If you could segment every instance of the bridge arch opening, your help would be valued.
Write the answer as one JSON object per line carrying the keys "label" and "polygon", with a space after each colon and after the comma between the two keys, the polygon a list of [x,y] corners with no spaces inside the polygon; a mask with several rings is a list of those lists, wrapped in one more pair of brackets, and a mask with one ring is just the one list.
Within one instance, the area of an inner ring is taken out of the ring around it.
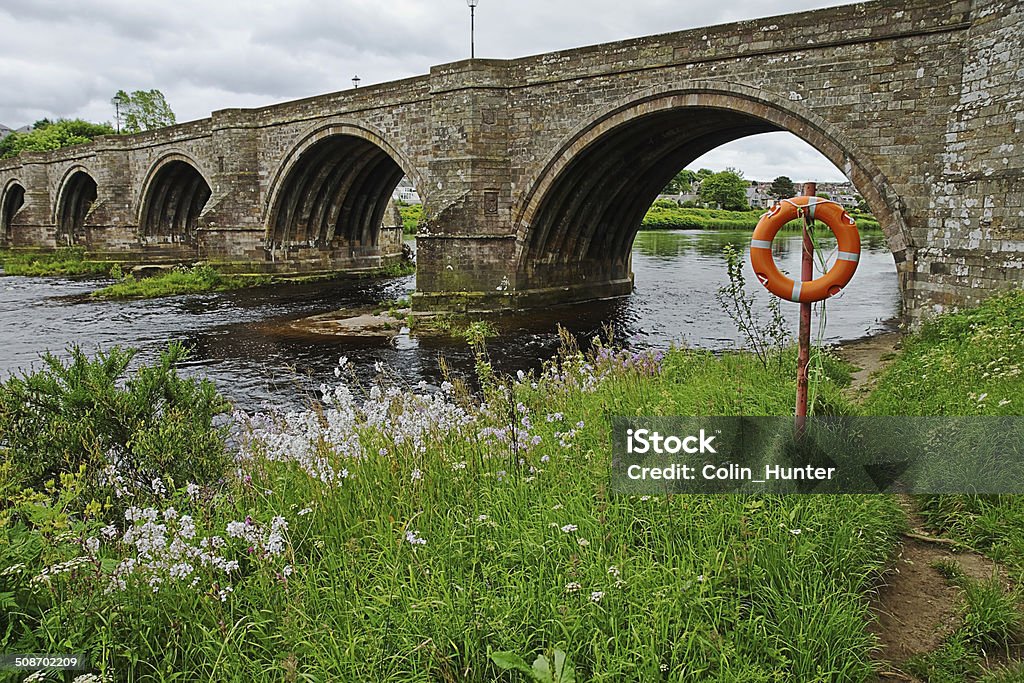
{"label": "bridge arch opening", "polygon": [[11,243],[13,236],[13,227],[14,219],[25,203],[25,188],[19,183],[11,181],[4,190],[0,200],[0,237],[7,243]]}
{"label": "bridge arch opening", "polygon": [[311,249],[345,258],[380,255],[380,228],[392,205],[393,193],[406,173],[393,154],[366,136],[330,131],[299,152],[285,168],[272,202],[268,223],[268,246],[272,252]]}
{"label": "bridge arch opening", "polygon": [[753,95],[715,92],[692,92],[657,96],[623,106],[580,131],[552,156],[517,217],[517,286],[529,306],[529,291],[544,292],[554,287],[568,293],[568,300],[625,294],[632,290],[631,249],[647,210],[676,174],[706,153],[728,143],[757,134],[787,131],[807,142],[847,176],[880,223],[897,264],[903,260],[906,247],[905,230],[895,196],[879,170],[852,152],[850,146],[826,124],[783,104],[763,101]]}
{"label": "bridge arch opening", "polygon": [[201,172],[189,161],[179,158],[172,158],[159,165],[146,185],[140,223],[140,230],[143,237],[170,242],[194,244],[201,214],[212,194],[212,190]]}
{"label": "bridge arch opening", "polygon": [[91,209],[97,199],[98,189],[96,181],[85,171],[80,169],[72,172],[66,179],[60,192],[56,217],[58,246],[88,245],[90,236],[87,220]]}

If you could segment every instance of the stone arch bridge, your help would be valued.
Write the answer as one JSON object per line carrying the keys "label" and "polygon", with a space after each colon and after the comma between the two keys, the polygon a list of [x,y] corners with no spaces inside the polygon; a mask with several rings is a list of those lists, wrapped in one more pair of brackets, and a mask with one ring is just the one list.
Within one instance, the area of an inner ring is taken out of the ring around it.
{"label": "stone arch bridge", "polygon": [[261,269],[363,268],[383,264],[400,250],[400,231],[389,207],[392,190],[406,174],[424,198],[426,220],[419,233],[416,305],[424,309],[495,310],[627,294],[631,291],[630,246],[647,207],[676,171],[712,148],[748,135],[785,129],[807,141],[845,172],[880,220],[896,262],[907,315],[913,319],[943,306],[963,304],[1024,281],[1024,10],[1016,0],[880,1],[654,36],[512,60],[470,60],[434,67],[424,76],[256,109],[216,111],[210,118],[136,135],[111,137],[49,153],[25,154],[0,164],[0,236],[11,247],[81,244],[94,252],[125,252],[138,257],[196,258],[242,262]]}

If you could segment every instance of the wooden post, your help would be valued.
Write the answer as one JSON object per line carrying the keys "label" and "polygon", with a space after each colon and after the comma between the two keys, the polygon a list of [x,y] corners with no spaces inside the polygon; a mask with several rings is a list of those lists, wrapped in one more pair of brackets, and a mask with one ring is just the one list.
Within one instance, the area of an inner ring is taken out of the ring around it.
{"label": "wooden post", "polygon": [[[805,430],[808,405],[808,371],[810,347],[811,303],[800,303],[798,339],[797,393],[796,404],[795,433],[798,440],[802,437]],[[810,217],[810,212],[804,211],[801,271],[801,281],[813,280],[813,243],[811,237],[813,230],[813,221]],[[816,196],[816,182],[804,183],[803,194],[812,198]]]}

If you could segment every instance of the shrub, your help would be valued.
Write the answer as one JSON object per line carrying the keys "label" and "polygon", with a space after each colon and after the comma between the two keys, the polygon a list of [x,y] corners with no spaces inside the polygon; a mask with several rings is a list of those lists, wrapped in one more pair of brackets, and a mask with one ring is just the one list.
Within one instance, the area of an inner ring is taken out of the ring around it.
{"label": "shrub", "polygon": [[42,491],[51,481],[50,492],[57,488],[62,474],[83,474],[86,490],[99,491],[98,499],[121,490],[145,495],[163,486],[163,482],[207,482],[221,477],[228,462],[223,431],[213,426],[214,416],[228,407],[209,381],[179,377],[174,367],[188,355],[182,345],[172,343],[153,365],[140,367],[129,375],[128,368],[136,352],[116,347],[91,359],[77,346],[71,348],[68,362],[48,353],[43,358],[45,369],[0,383],[0,454],[10,467],[9,478],[15,485]]}

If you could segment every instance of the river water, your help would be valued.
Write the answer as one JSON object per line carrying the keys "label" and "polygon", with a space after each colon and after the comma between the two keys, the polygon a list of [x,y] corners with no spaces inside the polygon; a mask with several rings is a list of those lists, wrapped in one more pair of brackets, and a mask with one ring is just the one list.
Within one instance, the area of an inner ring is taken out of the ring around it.
{"label": "river water", "polygon": [[[0,278],[0,378],[41,365],[38,356],[47,350],[60,354],[73,342],[91,351],[118,345],[140,348],[139,360],[151,359],[171,340],[180,340],[193,349],[184,373],[211,378],[222,392],[243,408],[300,405],[322,381],[331,381],[340,356],[347,356],[358,374],[368,378],[379,361],[403,381],[440,383],[439,355],[458,373],[471,372],[472,356],[464,341],[437,336],[359,337],[329,337],[300,332],[288,324],[300,318],[342,309],[362,308],[412,292],[415,276],[394,279],[285,284],[227,293],[194,295],[145,301],[101,302],[82,298],[103,281],[15,277]],[[742,251],[749,243],[748,232],[667,231],[640,233],[632,249],[636,291],[629,297],[495,317],[494,324],[500,334],[487,344],[495,365],[505,373],[536,368],[556,350],[558,323],[587,340],[611,323],[617,340],[630,346],[667,348],[671,343],[716,350],[741,347],[742,339],[716,300],[716,290],[727,282],[723,246],[732,244]],[[863,253],[857,274],[846,291],[828,302],[824,341],[834,343],[880,332],[899,314],[900,301],[893,258],[880,234],[863,238]],[[775,239],[775,259],[791,275],[799,272],[800,235],[786,234]],[[754,309],[765,313],[769,297],[746,264],[747,290],[756,297]],[[782,309],[795,330],[798,305],[786,302]]]}

